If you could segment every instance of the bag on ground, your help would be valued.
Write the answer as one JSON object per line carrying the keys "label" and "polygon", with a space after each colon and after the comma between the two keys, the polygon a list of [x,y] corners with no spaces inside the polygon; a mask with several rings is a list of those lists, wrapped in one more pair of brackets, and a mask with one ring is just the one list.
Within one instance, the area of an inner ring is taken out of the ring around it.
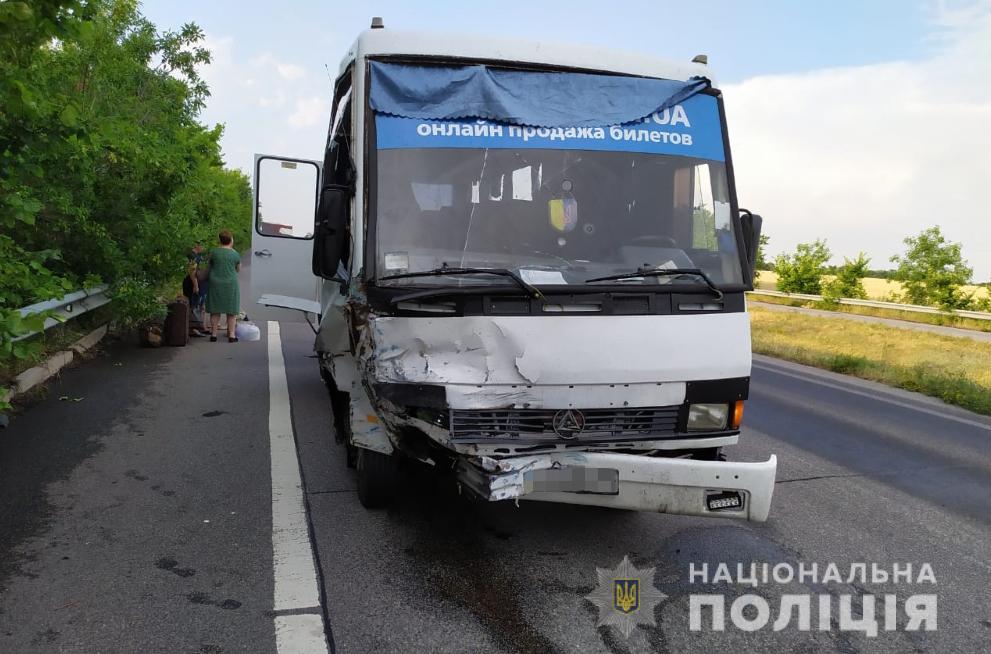
{"label": "bag on ground", "polygon": [[163,334],[163,338],[165,345],[172,346],[183,346],[187,345],[189,338],[189,307],[187,299],[183,297],[170,302],[167,307],[167,315],[164,323]]}
{"label": "bag on ground", "polygon": [[241,322],[237,324],[235,332],[236,337],[240,340],[247,341],[256,341],[260,340],[260,330],[258,326],[249,322]]}

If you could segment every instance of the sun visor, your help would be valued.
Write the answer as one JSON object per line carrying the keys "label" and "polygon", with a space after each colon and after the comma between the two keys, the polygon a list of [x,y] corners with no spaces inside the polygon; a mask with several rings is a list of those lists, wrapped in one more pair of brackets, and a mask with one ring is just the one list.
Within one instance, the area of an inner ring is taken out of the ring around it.
{"label": "sun visor", "polygon": [[601,127],[630,123],[683,102],[711,85],[707,79],[698,77],[685,81],[668,80],[612,75],[563,72],[528,72],[492,68],[482,65],[458,66],[428,66],[371,62],[370,105],[376,112],[399,117],[432,120],[483,119],[502,123],[539,127]]}

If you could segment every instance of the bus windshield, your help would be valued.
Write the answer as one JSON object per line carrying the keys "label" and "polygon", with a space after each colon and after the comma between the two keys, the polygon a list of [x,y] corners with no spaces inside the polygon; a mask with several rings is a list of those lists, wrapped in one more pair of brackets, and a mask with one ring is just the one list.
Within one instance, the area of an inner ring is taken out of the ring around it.
{"label": "bus windshield", "polygon": [[[483,275],[383,278],[445,267],[508,269],[533,285],[583,285],[590,279],[648,268],[701,269],[718,287],[742,284],[743,274],[717,117],[715,128],[720,138],[703,139],[671,130],[670,112],[661,120],[581,132],[585,138],[566,139],[564,129],[555,140],[552,131],[467,121],[443,123],[377,116],[375,231],[376,271],[380,285],[491,285],[513,283],[503,276]],[[660,285],[697,280],[674,276],[648,276],[623,279],[615,283]]]}

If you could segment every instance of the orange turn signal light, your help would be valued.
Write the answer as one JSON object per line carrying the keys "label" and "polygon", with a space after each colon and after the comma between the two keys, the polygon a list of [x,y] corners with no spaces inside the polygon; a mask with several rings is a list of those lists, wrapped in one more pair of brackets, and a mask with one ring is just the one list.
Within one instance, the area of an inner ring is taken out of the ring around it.
{"label": "orange turn signal light", "polygon": [[731,417],[730,428],[733,429],[739,429],[742,421],[744,410],[744,401],[741,400],[734,403]]}

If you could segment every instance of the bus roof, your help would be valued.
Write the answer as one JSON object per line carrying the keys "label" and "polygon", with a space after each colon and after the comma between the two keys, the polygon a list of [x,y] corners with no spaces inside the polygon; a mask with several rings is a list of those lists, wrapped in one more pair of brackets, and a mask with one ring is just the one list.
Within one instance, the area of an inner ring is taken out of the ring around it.
{"label": "bus roof", "polygon": [[557,43],[475,35],[396,30],[383,28],[365,30],[358,37],[341,62],[340,74],[355,60],[376,56],[401,55],[530,64],[676,80],[686,80],[695,76],[712,77],[707,66],[699,63],[675,61],[595,46]]}

